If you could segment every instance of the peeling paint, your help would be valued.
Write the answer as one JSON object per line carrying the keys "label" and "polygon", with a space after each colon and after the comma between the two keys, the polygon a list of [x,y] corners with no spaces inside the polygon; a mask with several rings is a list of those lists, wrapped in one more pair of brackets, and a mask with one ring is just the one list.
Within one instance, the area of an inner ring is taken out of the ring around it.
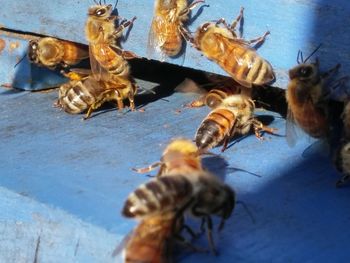
{"label": "peeling paint", "polygon": [[2,39],[0,39],[0,55],[2,51],[5,47],[6,45],[6,42]]}
{"label": "peeling paint", "polygon": [[9,48],[9,52],[11,53],[20,46],[20,43],[17,41],[13,42],[10,42]]}

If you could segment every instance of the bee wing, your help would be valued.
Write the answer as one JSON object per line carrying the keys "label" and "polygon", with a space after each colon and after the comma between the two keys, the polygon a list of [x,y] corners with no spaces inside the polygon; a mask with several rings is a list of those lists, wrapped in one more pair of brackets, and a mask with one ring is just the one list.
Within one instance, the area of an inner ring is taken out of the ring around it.
{"label": "bee wing", "polygon": [[[97,59],[93,51],[95,49],[90,46],[89,46],[90,64],[92,74],[97,81],[104,80],[109,80],[109,74],[107,70],[101,66],[100,62]],[[100,48],[104,47],[101,45],[103,44],[99,44]]]}
{"label": "bee wing", "polygon": [[114,258],[118,254],[125,249],[124,255],[127,262],[138,262],[142,263],[153,262],[164,262],[166,256],[171,256],[166,254],[167,251],[171,250],[169,247],[171,242],[169,242],[168,233],[163,231],[163,226],[155,225],[150,225],[141,221],[137,227],[123,239],[122,243],[117,246],[113,253]]}
{"label": "bee wing", "polygon": [[164,44],[165,40],[161,35],[157,33],[157,28],[162,28],[164,23],[162,18],[157,16],[155,16],[152,21],[150,29],[148,36],[147,55],[148,59],[154,59],[162,61],[165,61],[166,55],[161,49],[161,46]]}
{"label": "bee wing", "polygon": [[207,93],[207,90],[202,87],[192,80],[188,78],[184,78],[186,79],[178,85],[175,89],[176,92],[183,93],[193,93],[202,95]]}
{"label": "bee wing", "polygon": [[297,139],[297,133],[296,129],[297,129],[294,119],[292,111],[288,108],[288,110],[286,122],[286,139],[289,146],[291,147],[295,146]]}
{"label": "bee wing", "polygon": [[[161,48],[164,44],[166,40],[164,36],[171,35],[172,33],[166,31],[167,27],[163,18],[159,16],[155,16],[152,21],[150,30],[148,35],[147,54],[148,59],[153,59],[158,60],[164,62],[169,62],[176,63],[182,65],[184,62],[186,50],[186,45],[185,41],[182,41],[183,46],[181,48],[179,54],[173,57],[169,57]],[[160,30],[165,31],[161,35]]]}

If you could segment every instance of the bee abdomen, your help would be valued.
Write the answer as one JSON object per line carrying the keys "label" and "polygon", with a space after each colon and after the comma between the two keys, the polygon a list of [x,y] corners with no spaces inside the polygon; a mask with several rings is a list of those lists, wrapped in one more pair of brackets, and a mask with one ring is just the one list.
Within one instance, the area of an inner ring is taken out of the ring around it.
{"label": "bee abdomen", "polygon": [[223,67],[229,70],[233,78],[239,82],[250,83],[248,84],[262,85],[271,82],[274,78],[274,74],[271,65],[267,61],[262,58],[253,50],[242,48],[233,48],[231,52],[233,57],[240,57],[240,60],[235,59],[231,59],[231,56],[228,56],[224,63]]}
{"label": "bee abdomen", "polygon": [[204,120],[197,131],[195,138],[196,144],[198,147],[203,149],[210,148],[217,146],[229,133],[233,126],[235,121],[235,117],[234,113],[227,109],[219,108],[220,109],[213,110]]}
{"label": "bee abdomen", "polygon": [[185,177],[181,175],[174,175],[168,176],[164,175],[164,176],[154,179],[147,183],[142,185],[133,192],[128,198],[124,205],[122,212],[125,217],[141,217],[150,215],[156,212],[163,212],[178,208],[185,204],[192,196],[193,188],[189,180]]}
{"label": "bee abdomen", "polygon": [[235,87],[230,87],[222,86],[224,87],[217,88],[210,90],[206,97],[206,98],[205,102],[207,106],[211,108],[215,108],[220,105],[225,98],[231,95],[239,93],[239,89]]}
{"label": "bee abdomen", "polygon": [[59,97],[59,102],[63,109],[68,113],[75,114],[80,113],[87,109],[95,100],[94,96],[81,84],[79,85],[73,86],[69,89],[67,91],[60,99]]}

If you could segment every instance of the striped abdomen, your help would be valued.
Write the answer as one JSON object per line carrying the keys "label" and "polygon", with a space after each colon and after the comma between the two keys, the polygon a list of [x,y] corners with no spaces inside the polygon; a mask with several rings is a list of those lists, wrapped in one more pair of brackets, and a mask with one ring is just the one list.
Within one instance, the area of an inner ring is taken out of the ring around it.
{"label": "striped abdomen", "polygon": [[226,55],[219,59],[219,65],[234,78],[235,81],[246,87],[251,87],[252,84],[257,85],[263,85],[270,82],[275,79],[272,67],[269,62],[268,62],[258,55],[255,50],[247,46],[237,44],[230,43],[232,44],[227,46]]}
{"label": "striped abdomen", "polygon": [[124,205],[122,212],[125,217],[136,217],[138,218],[152,215],[161,212],[171,211],[177,208],[181,208],[192,198],[192,194],[194,190],[190,181],[185,176],[178,174],[180,175],[165,176],[159,177],[150,181],[147,183],[140,186],[131,194],[129,196]]}
{"label": "striped abdomen", "polygon": [[236,121],[236,117],[234,113],[230,110],[226,108],[217,108],[212,110],[208,115],[203,121],[198,129],[196,133],[195,140],[198,147],[204,149],[211,148],[216,146],[221,143],[226,136],[228,136],[232,128]]}
{"label": "striped abdomen", "polygon": [[124,76],[128,76],[129,74],[129,67],[128,63],[122,56],[118,54],[111,48],[109,44],[96,44],[90,46],[91,50],[92,53],[94,57],[100,65],[102,67],[107,70],[110,74],[115,75],[119,77]]}
{"label": "striped abdomen", "polygon": [[240,92],[240,88],[236,86],[220,86],[222,87],[215,88],[209,91],[205,99],[205,104],[212,109],[215,108],[221,104],[223,99],[227,98],[229,96],[234,94],[238,94]]}
{"label": "striped abdomen", "polygon": [[88,58],[89,54],[88,55],[88,50],[82,45],[80,44],[67,41],[62,41],[62,42],[64,49],[64,54],[62,59],[64,63],[65,63],[68,65],[74,65],[78,63],[83,59]]}
{"label": "striped abdomen", "polygon": [[90,77],[81,81],[71,81],[61,86],[59,92],[59,104],[67,113],[76,114],[80,113],[84,111],[90,107],[95,101],[97,96],[105,89],[99,85],[101,84]]}

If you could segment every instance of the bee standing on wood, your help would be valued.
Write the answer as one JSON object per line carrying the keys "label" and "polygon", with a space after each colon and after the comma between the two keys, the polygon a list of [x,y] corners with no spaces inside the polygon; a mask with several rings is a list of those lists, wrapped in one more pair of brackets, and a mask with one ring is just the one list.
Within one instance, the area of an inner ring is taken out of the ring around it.
{"label": "bee standing on wood", "polygon": [[68,77],[72,79],[70,81],[60,86],[59,91],[59,97],[57,103],[54,105],[62,108],[66,112],[72,114],[77,114],[83,112],[87,110],[87,113],[84,119],[88,118],[93,110],[98,108],[104,103],[108,101],[117,101],[118,108],[123,108],[123,102],[121,98],[118,94],[119,90],[125,88],[122,83],[118,82],[109,82],[101,80],[97,80],[91,75],[82,76],[79,74],[66,74],[67,78]]}
{"label": "bee standing on wood", "polygon": [[196,7],[200,3],[204,3],[204,1],[194,1],[192,4],[188,5],[187,0],[155,0],[155,8],[154,15],[151,26],[148,39],[148,57],[157,59],[164,62],[168,58],[175,59],[183,49],[183,39],[189,39],[189,33],[185,27],[185,22],[189,19],[189,15],[192,9]]}
{"label": "bee standing on wood", "polygon": [[[137,88],[134,80],[130,74],[130,69],[127,60],[137,57],[134,53],[122,50],[121,48],[115,45],[115,41],[120,38],[124,29],[132,24],[136,17],[129,21],[122,21],[119,26],[115,29],[115,21],[117,17],[112,15],[112,5],[103,5],[99,4],[89,8],[88,17],[85,28],[86,37],[89,43],[90,59],[91,68],[93,77],[98,81],[103,81],[111,84],[114,89],[114,96],[118,97],[118,108],[121,109],[124,107],[123,102],[124,98],[128,98],[131,110],[135,109],[134,100],[134,96],[136,93]],[[91,113],[98,105],[93,106],[95,107],[91,107],[86,117],[89,117]]]}
{"label": "bee standing on wood", "polygon": [[255,104],[253,100],[246,96],[240,94],[238,95],[232,95],[224,99],[222,103],[211,111],[204,119],[200,125],[196,133],[195,138],[196,143],[199,148],[204,150],[212,148],[222,143],[223,143],[222,152],[225,151],[229,141],[235,134],[239,134],[243,135],[248,133],[253,125],[253,127],[257,138],[262,139],[261,132],[264,131],[272,133],[277,129],[267,127],[254,117]]}
{"label": "bee standing on wood", "polygon": [[235,28],[243,16],[243,8],[241,8],[240,14],[231,25],[227,24],[224,19],[221,19],[216,22],[209,22],[205,23],[198,28],[193,39],[190,40],[196,48],[202,52],[206,57],[215,62],[222,68],[237,82],[241,85],[247,88],[251,88],[254,85],[263,85],[272,82],[275,78],[271,64],[256,53],[257,52],[249,45],[256,42],[256,46],[264,41],[269,32],[267,32],[261,37],[248,41],[238,37],[235,32]]}
{"label": "bee standing on wood", "polygon": [[87,49],[84,45],[64,40],[61,40],[50,37],[45,37],[40,39],[30,40],[27,53],[30,62],[40,66],[49,67],[47,68],[53,69],[58,66],[67,67],[77,64],[82,60],[88,58],[89,54]]}

